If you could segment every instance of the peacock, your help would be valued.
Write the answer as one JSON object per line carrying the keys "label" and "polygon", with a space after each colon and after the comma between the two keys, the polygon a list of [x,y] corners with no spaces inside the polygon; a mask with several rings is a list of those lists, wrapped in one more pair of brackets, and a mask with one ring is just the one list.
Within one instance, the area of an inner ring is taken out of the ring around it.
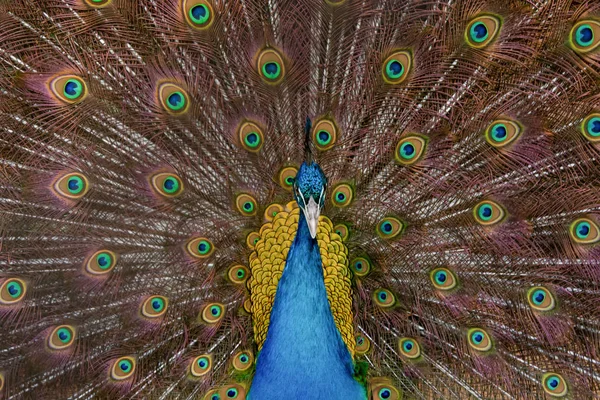
{"label": "peacock", "polygon": [[407,399],[600,399],[600,1],[588,0],[15,0],[0,2],[0,399],[394,400]]}

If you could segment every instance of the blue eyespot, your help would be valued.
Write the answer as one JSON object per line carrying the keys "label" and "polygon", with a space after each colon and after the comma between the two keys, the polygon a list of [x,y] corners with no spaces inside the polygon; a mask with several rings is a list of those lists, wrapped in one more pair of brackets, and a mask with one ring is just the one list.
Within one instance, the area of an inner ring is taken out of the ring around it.
{"label": "blue eyespot", "polygon": [[593,41],[594,37],[594,33],[590,25],[586,24],[584,24],[579,27],[576,32],[577,39],[577,43],[581,46],[589,46]]}
{"label": "blue eyespot", "polygon": [[477,43],[480,43],[484,41],[488,38],[488,30],[485,24],[481,22],[477,22],[472,25],[470,32],[472,40]]}
{"label": "blue eyespot", "polygon": [[391,394],[391,392],[389,389],[385,388],[381,389],[380,389],[379,393],[379,397],[382,399],[386,399],[390,398]]}
{"label": "blue eyespot", "polygon": [[447,280],[447,275],[445,271],[438,271],[437,273],[436,271],[435,278],[436,282],[441,285]]}

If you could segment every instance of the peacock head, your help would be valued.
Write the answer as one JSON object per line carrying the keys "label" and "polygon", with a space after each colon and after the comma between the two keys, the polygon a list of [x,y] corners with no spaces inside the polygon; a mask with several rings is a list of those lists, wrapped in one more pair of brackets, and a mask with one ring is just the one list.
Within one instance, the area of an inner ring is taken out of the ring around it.
{"label": "peacock head", "polygon": [[327,182],[325,175],[317,163],[313,162],[309,164],[304,162],[296,175],[294,183],[294,193],[295,199],[304,214],[312,238],[316,238],[319,217],[321,210],[324,205]]}

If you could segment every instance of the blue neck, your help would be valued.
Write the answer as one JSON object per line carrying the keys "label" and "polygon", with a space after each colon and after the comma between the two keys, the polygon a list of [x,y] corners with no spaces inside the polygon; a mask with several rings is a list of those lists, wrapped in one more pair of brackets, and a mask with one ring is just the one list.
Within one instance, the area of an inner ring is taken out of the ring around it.
{"label": "blue neck", "polygon": [[353,362],[349,352],[335,324],[328,300],[323,278],[322,263],[317,241],[311,238],[303,213],[300,212],[297,234],[288,254],[284,271],[278,285],[266,340],[257,360],[256,370],[248,398],[254,400],[287,399],[303,399],[362,400],[366,399],[365,389],[353,378]]}

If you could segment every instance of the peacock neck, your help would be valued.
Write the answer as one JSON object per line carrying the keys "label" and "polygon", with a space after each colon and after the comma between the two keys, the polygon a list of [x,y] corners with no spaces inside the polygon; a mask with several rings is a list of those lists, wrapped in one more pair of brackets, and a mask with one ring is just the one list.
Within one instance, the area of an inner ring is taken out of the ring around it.
{"label": "peacock neck", "polygon": [[328,300],[323,275],[321,257],[317,241],[311,237],[303,214],[301,211],[296,235],[288,254],[283,274],[278,285],[270,319],[266,340],[257,360],[256,370],[249,396],[252,400],[284,399],[339,399],[350,400],[366,398],[364,389],[353,377],[353,360],[335,324]]}

